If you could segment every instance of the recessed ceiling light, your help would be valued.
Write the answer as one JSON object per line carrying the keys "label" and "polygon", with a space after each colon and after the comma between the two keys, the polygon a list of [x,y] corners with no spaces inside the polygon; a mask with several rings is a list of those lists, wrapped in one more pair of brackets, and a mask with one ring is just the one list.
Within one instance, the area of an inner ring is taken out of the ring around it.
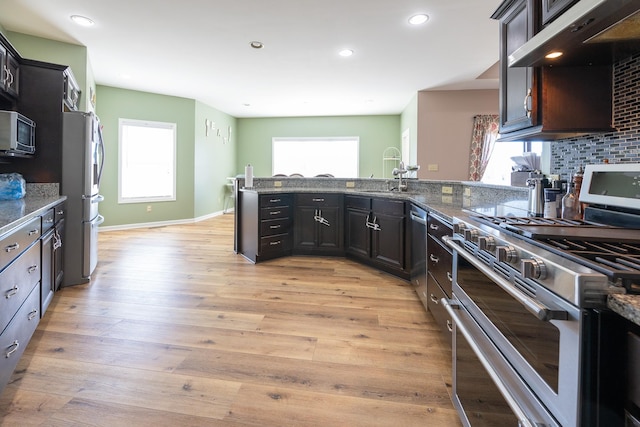
{"label": "recessed ceiling light", "polygon": [[70,18],[77,24],[82,26],[89,27],[95,25],[94,21],[87,17],[79,15],[72,15]]}
{"label": "recessed ceiling light", "polygon": [[409,18],[408,22],[413,25],[419,25],[424,23],[428,21],[430,17],[426,14],[417,14]]}
{"label": "recessed ceiling light", "polygon": [[257,41],[252,41],[250,44],[251,47],[255,49],[261,49],[265,46],[264,45],[262,42]]}
{"label": "recessed ceiling light", "polygon": [[350,49],[344,49],[339,52],[339,55],[345,57],[349,57],[353,55],[354,51]]}
{"label": "recessed ceiling light", "polygon": [[552,52],[546,55],[545,58],[550,59],[554,59],[559,57],[563,55],[563,52],[557,51],[553,52]]}

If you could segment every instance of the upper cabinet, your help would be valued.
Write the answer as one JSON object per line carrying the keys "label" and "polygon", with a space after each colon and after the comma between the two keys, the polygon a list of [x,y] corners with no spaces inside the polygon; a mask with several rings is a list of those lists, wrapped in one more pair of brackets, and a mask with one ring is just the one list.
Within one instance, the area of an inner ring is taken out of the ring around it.
{"label": "upper cabinet", "polygon": [[612,66],[540,67],[510,67],[507,62],[511,54],[525,44],[541,27],[541,2],[533,0],[506,0],[491,18],[500,20],[500,97],[499,101],[500,117],[500,139],[505,141],[542,140],[555,140],[590,133],[612,131]]}
{"label": "upper cabinet", "polygon": [[541,0],[542,9],[541,11],[542,25],[546,25],[555,19],[559,15],[565,11],[579,0]]}
{"label": "upper cabinet", "polygon": [[20,70],[18,58],[13,54],[4,39],[0,39],[0,92],[7,96],[14,98],[17,98],[19,94],[19,84]]}

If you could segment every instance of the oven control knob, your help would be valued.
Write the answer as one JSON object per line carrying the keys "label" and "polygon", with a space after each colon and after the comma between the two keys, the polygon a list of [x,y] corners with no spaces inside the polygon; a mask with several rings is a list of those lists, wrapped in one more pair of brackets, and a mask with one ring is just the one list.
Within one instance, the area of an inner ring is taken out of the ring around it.
{"label": "oven control knob", "polygon": [[461,222],[459,223],[457,223],[453,224],[453,230],[454,234],[464,234],[464,231],[467,227],[465,223]]}
{"label": "oven control knob", "polygon": [[496,257],[499,262],[514,263],[518,261],[518,255],[516,250],[513,246],[505,245],[501,245],[496,247]]}
{"label": "oven control knob", "polygon": [[495,247],[495,240],[493,237],[489,236],[481,236],[479,237],[478,238],[478,246],[480,250],[492,251]]}
{"label": "oven control knob", "polygon": [[547,270],[546,266],[543,261],[536,259],[525,259],[521,260],[521,273],[524,278],[533,279],[537,279],[544,280],[547,275]]}
{"label": "oven control knob", "polygon": [[469,241],[474,242],[478,240],[478,231],[474,229],[466,229],[465,227],[464,232],[464,236],[465,240]]}

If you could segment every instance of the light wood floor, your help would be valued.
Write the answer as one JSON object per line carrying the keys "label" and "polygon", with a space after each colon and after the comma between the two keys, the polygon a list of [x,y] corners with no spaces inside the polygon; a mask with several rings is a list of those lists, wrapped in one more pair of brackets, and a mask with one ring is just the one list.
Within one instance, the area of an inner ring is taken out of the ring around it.
{"label": "light wood floor", "polygon": [[379,426],[459,426],[458,419],[450,400],[450,353],[443,344],[433,318],[423,308],[409,283],[342,258],[290,257],[254,265],[233,252],[233,215],[223,215],[197,224],[100,233],[100,261],[92,283],[58,291],[8,385],[0,396],[0,426]]}

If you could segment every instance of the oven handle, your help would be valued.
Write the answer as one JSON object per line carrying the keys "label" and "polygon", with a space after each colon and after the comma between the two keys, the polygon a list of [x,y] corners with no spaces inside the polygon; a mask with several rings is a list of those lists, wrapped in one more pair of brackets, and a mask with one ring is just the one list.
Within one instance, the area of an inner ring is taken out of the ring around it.
{"label": "oven handle", "polygon": [[444,236],[443,241],[451,248],[464,258],[475,267],[487,276],[522,305],[532,314],[542,321],[557,320],[566,320],[569,318],[567,310],[553,310],[545,306],[539,302],[532,299],[512,285],[511,283],[493,272],[493,270],[477,259],[468,254],[456,243],[456,239],[450,236]]}
{"label": "oven handle", "polygon": [[472,349],[482,364],[515,415],[518,419],[518,427],[540,427],[543,426],[530,420],[515,398],[511,394],[508,389],[492,366],[476,343],[473,337],[456,312],[461,307],[456,301],[442,298],[441,303],[444,307],[454,323],[456,328],[463,334],[468,344]]}

